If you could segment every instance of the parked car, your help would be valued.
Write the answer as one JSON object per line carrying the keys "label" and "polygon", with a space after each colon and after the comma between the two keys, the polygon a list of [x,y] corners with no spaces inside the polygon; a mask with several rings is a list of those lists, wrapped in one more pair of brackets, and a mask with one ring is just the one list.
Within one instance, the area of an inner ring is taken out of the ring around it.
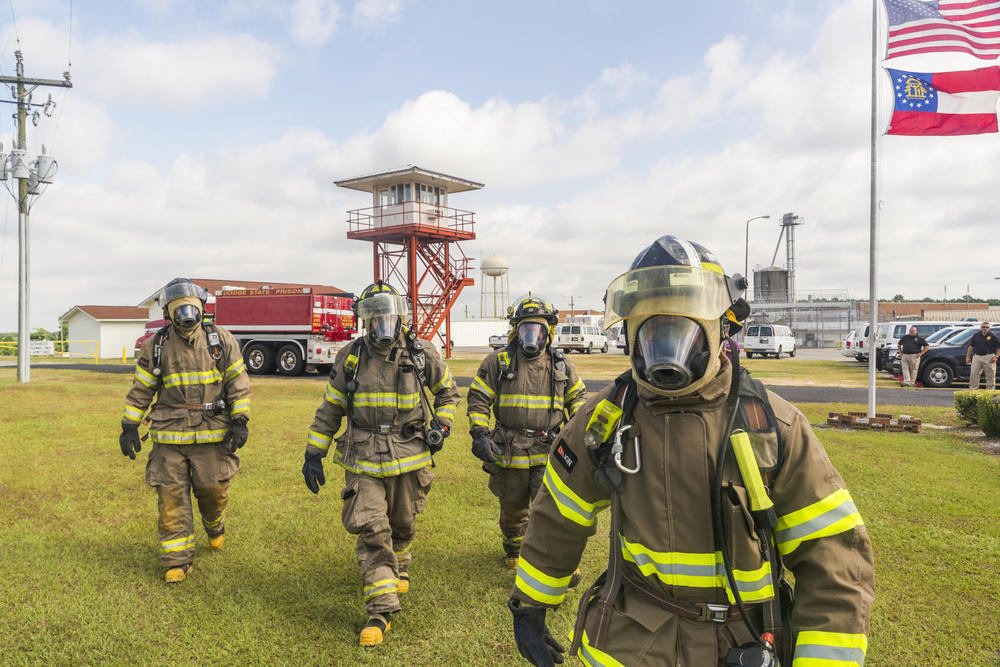
{"label": "parked car", "polygon": [[605,353],[609,350],[608,339],[600,327],[593,325],[568,324],[558,327],[555,346],[562,349],[566,353],[576,350],[580,352],[592,353],[596,349]]}
{"label": "parked car", "polygon": [[859,326],[856,330],[853,347],[854,351],[853,356],[859,361],[863,362],[868,361],[868,357],[867,350],[869,346],[868,338],[870,329],[870,324],[865,324]]}
{"label": "parked car", "polygon": [[500,349],[504,347],[508,344],[508,334],[502,335],[491,335],[489,338],[489,344],[492,349],[496,350]]}
{"label": "parked car", "polygon": [[854,355],[853,347],[855,335],[855,330],[851,329],[842,340],[840,348],[842,356],[853,357]]}
{"label": "parked car", "polygon": [[627,343],[625,327],[622,327],[617,337],[617,341],[616,346],[620,349],[624,349]]}
{"label": "parked car", "polygon": [[[963,323],[962,325],[948,327],[938,330],[924,339],[931,345],[945,342],[962,332],[967,330],[968,326]],[[889,348],[887,352],[887,359],[884,364],[884,370],[895,376],[901,375],[901,366],[898,347]]]}
{"label": "parked car", "polygon": [[889,351],[897,348],[900,339],[909,332],[910,327],[916,327],[918,335],[925,338],[937,331],[953,326],[962,326],[967,327],[972,326],[972,322],[920,321],[915,321],[898,320],[879,324],[876,331],[876,344],[877,348],[876,367],[880,370],[885,369]]}
{"label": "parked car", "polygon": [[922,357],[918,373],[922,383],[928,387],[941,388],[948,387],[954,382],[968,382],[971,370],[971,365],[965,363],[966,355],[970,339],[979,329],[975,327],[970,327],[942,343],[932,345]]}
{"label": "parked car", "polygon": [[751,325],[747,329],[743,344],[747,359],[759,354],[761,357],[772,356],[779,359],[782,354],[786,354],[790,357],[795,357],[795,340],[794,335],[786,325]]}

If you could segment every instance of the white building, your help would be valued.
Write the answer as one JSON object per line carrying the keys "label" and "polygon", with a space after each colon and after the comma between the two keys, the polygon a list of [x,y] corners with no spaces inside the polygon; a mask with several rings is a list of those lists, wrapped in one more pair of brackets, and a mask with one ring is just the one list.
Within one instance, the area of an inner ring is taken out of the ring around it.
{"label": "white building", "polygon": [[135,341],[145,332],[145,324],[149,318],[149,312],[147,308],[124,306],[77,305],[59,317],[60,324],[66,323],[68,329],[69,351],[72,355],[94,356],[95,354],[100,358],[121,358],[124,350],[128,357],[132,357]]}

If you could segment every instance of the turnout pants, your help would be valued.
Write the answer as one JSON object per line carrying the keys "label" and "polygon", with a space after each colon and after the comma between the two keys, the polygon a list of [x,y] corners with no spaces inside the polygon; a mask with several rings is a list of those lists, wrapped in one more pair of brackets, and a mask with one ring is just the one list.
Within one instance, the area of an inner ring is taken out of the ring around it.
{"label": "turnout pants", "polygon": [[156,489],[158,496],[158,528],[162,566],[169,568],[190,563],[194,555],[194,527],[191,495],[193,490],[206,534],[214,537],[224,532],[224,518],[230,482],[239,469],[239,457],[219,444],[192,444],[178,445],[154,443],[148,458],[146,470],[146,483]]}
{"label": "turnout pants", "polygon": [[490,474],[489,489],[499,499],[500,511],[499,524],[502,536],[505,553],[512,555],[519,554],[528,521],[530,504],[541,485],[544,475],[545,465],[539,465],[528,468],[500,468]]}
{"label": "turnout pants", "polygon": [[974,354],[972,359],[969,383],[969,389],[974,390],[979,389],[980,376],[985,373],[986,389],[992,390],[995,389],[996,375],[996,369],[995,364],[992,360],[993,355],[989,354],[982,355]]}
{"label": "turnout pants", "polygon": [[415,534],[415,517],[424,511],[433,476],[431,469],[426,467],[409,473],[382,478],[345,472],[345,486],[342,492],[342,523],[347,531],[358,536],[356,543],[356,555],[363,581],[363,601],[368,614],[386,614],[399,610],[398,585],[399,575],[408,572],[412,559],[411,547]]}

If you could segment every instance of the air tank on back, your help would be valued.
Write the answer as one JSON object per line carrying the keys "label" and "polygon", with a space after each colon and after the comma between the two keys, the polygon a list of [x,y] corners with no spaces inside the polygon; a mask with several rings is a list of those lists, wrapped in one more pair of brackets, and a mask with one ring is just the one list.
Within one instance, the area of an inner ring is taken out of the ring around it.
{"label": "air tank on back", "polygon": [[754,270],[754,301],[758,303],[785,303],[789,302],[788,290],[789,286],[788,271],[777,266],[771,266],[761,269]]}

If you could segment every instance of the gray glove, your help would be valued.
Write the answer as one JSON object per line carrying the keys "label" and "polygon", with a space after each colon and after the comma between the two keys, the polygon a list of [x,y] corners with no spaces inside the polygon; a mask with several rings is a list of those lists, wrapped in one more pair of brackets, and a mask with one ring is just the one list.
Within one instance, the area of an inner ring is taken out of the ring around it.
{"label": "gray glove", "polygon": [[489,437],[488,430],[482,427],[477,427],[470,432],[473,438],[471,450],[474,455],[485,463],[495,463],[498,457],[502,456],[503,450]]}

